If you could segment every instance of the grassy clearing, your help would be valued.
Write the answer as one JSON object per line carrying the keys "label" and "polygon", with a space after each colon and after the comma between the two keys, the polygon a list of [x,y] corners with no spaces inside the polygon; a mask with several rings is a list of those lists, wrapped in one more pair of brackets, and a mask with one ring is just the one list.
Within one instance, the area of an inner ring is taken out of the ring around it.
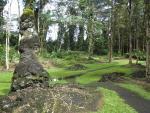
{"label": "grassy clearing", "polygon": [[144,88],[143,86],[142,88],[142,86],[135,83],[131,83],[127,82],[126,83],[122,83],[118,84],[120,86],[126,89],[131,91],[131,92],[135,93],[144,98],[148,100],[150,100],[150,92],[146,91]]}
{"label": "grassy clearing", "polygon": [[[130,67],[127,67],[123,66],[128,64],[128,60],[126,59],[122,59],[124,60],[116,60],[112,63],[100,63],[96,62],[98,63],[86,64],[81,64],[87,67],[88,68],[84,70],[72,71],[64,69],[66,68],[66,67],[62,68],[56,67],[49,69],[48,70],[49,73],[51,77],[56,78],[61,78],[72,75],[76,75],[84,72],[95,70],[95,71],[87,73],[81,77],[81,79],[87,77],[87,78],[90,77],[91,79],[92,80],[88,82],[95,81],[95,78],[97,81],[97,78],[101,75],[106,73],[117,72],[124,72],[128,75],[134,71],[134,69]],[[71,65],[67,65],[67,67],[70,66]],[[91,78],[92,76],[94,78]],[[87,81],[86,79],[85,81]]]}
{"label": "grassy clearing", "polygon": [[107,89],[101,88],[98,89],[102,92],[102,93],[104,97],[104,104],[102,108],[102,109],[97,112],[93,112],[96,113],[137,113],[135,110],[125,103],[123,99],[121,99],[117,93],[113,91]]}
{"label": "grassy clearing", "polygon": [[[100,80],[102,76],[103,75],[108,73],[119,72],[125,73],[126,75],[130,75],[130,73],[131,73],[136,69],[133,69],[135,68],[124,66],[128,64],[128,60],[127,59],[123,59],[119,60],[115,60],[111,63],[101,63],[97,62],[89,64],[90,63],[85,63],[81,64],[84,65],[88,68],[84,70],[73,71],[69,70],[66,70],[66,67],[70,66],[69,62],[68,60],[64,68],[56,67],[54,67],[50,69],[47,69],[49,73],[52,78],[61,78],[61,77],[63,78],[67,76],[73,75],[77,75],[81,73],[86,73],[81,76],[76,78],[76,82],[82,84],[86,84]],[[1,72],[0,75],[0,83],[5,83],[10,82],[13,74],[12,72]],[[66,83],[66,81],[57,81],[55,82],[57,83],[53,82],[51,83],[53,84],[57,84],[59,82],[60,82],[60,84]],[[62,60],[64,60],[63,58]],[[76,63],[78,63],[77,61]],[[3,87],[2,85],[1,87]]]}
{"label": "grassy clearing", "polygon": [[102,75],[110,73],[117,72],[125,73],[125,76],[129,76],[134,70],[134,68],[131,68],[123,66],[117,65],[113,65],[115,66],[108,68],[110,67],[106,68],[92,72],[87,73],[82,76],[76,78],[76,82],[82,84],[86,84],[100,80],[102,77]]}

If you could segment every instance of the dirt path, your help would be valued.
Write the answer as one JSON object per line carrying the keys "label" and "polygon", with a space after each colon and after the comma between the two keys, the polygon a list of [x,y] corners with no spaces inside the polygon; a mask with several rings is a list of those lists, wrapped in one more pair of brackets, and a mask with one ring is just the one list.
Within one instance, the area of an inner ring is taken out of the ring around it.
{"label": "dirt path", "polygon": [[101,82],[97,83],[93,83],[87,86],[94,87],[102,87],[112,90],[116,91],[121,97],[122,98],[126,101],[125,102],[135,109],[138,113],[150,113],[150,101],[146,100],[139,96],[125,89],[115,85],[111,82]]}

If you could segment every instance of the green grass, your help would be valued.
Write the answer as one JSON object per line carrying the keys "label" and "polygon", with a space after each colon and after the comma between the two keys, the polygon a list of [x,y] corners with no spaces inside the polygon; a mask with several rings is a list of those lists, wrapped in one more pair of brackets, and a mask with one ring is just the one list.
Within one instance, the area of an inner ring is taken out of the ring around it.
{"label": "green grass", "polygon": [[[130,75],[134,70],[135,69],[130,67],[124,66],[128,64],[128,60],[126,59],[123,59],[119,60],[115,60],[111,63],[101,63],[97,62],[89,64],[89,63],[82,64],[88,68],[84,70],[73,71],[69,70],[66,70],[66,67],[70,66],[70,65],[69,60],[67,61],[66,65],[60,68],[61,67],[54,67],[50,69],[47,69],[47,70],[52,78],[63,78],[72,75],[77,75],[81,73],[86,73],[81,76],[76,78],[76,82],[82,84],[86,84],[100,80],[104,74],[116,72],[121,72],[127,74],[125,75]],[[0,83],[4,83],[11,82],[11,80],[13,73],[11,72],[1,72],[0,75]],[[66,83],[66,81],[60,81],[59,80],[60,84]],[[52,81],[52,85],[53,84],[57,84],[58,80],[56,83],[55,82],[53,83]],[[62,59],[62,62],[64,62],[64,59]],[[76,63],[78,63],[77,61]],[[1,87],[3,87],[2,85]]]}
{"label": "green grass", "polygon": [[86,84],[100,80],[102,77],[102,75],[111,73],[116,72],[126,73],[125,74],[125,76],[129,76],[134,70],[133,68],[126,67],[114,65],[113,67],[99,70],[92,72],[87,73],[82,76],[76,78],[76,82],[82,84]]}
{"label": "green grass", "polygon": [[148,100],[150,100],[150,92],[146,91],[144,88],[143,86],[142,88],[142,86],[135,83],[122,83],[118,84],[118,85],[126,89],[131,91],[132,92],[133,92],[142,97]]}
{"label": "green grass", "polygon": [[52,69],[48,69],[48,72],[52,78],[59,78],[63,77],[61,78],[66,77],[72,75],[74,75],[82,73],[86,71],[87,70],[83,70],[75,71],[67,70],[64,68],[50,68]]}
{"label": "green grass", "polygon": [[11,83],[10,84],[11,80],[13,73],[11,72],[0,72],[0,95],[7,95],[9,91]]}
{"label": "green grass", "polygon": [[107,89],[101,88],[98,89],[102,92],[102,93],[104,97],[103,100],[104,98],[104,103],[102,107],[98,112],[93,112],[96,113],[137,113],[134,109],[124,102],[124,100],[119,97],[119,95],[115,92]]}
{"label": "green grass", "polygon": [[13,73],[11,72],[0,72],[0,82],[11,82],[11,80]]}
{"label": "green grass", "polygon": [[3,95],[7,95],[10,89],[10,85],[12,84],[8,83],[0,83],[0,96]]}
{"label": "green grass", "polygon": [[[102,77],[102,75],[115,72],[120,72],[125,73],[126,76],[128,76],[136,69],[133,69],[135,68],[124,66],[128,64],[128,60],[126,59],[123,59],[119,60],[115,60],[111,63],[98,63],[88,64],[84,64],[87,68],[86,70],[82,70],[74,71],[67,70],[64,68],[57,68],[57,67],[49,69],[48,70],[49,73],[52,78],[61,78],[61,77],[63,78],[67,76],[73,75],[77,75],[81,73],[86,73],[81,76],[76,78],[76,82],[82,84],[86,84],[100,80]],[[91,70],[96,70],[94,71]],[[91,72],[88,71],[93,71]]]}

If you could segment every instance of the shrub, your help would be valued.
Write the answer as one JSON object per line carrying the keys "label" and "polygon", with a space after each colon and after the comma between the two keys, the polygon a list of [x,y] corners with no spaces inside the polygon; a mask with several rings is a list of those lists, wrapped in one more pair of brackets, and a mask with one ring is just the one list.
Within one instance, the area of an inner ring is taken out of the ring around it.
{"label": "shrub", "polygon": [[146,57],[145,52],[138,50],[134,50],[133,53],[133,58],[135,58],[139,60],[146,60]]}

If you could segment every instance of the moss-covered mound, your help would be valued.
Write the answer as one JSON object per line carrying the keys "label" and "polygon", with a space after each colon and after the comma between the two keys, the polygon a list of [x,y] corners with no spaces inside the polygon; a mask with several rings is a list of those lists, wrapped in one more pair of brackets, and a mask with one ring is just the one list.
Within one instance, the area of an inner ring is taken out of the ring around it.
{"label": "moss-covered mound", "polygon": [[145,78],[146,72],[146,70],[137,70],[139,71],[135,71],[135,72],[131,74],[133,78]]}
{"label": "moss-covered mound", "polygon": [[82,70],[87,69],[87,67],[81,64],[75,64],[65,69],[70,70],[76,71],[77,70]]}
{"label": "moss-covered mound", "polygon": [[99,108],[100,104],[101,97],[99,92],[88,89],[83,88],[73,85],[65,85],[63,86],[56,86],[52,88],[30,87],[21,90],[16,92],[11,93],[11,94],[6,97],[0,99],[0,113],[87,113],[92,111],[96,111]]}
{"label": "moss-covered mound", "polygon": [[122,76],[126,74],[125,73],[121,73],[115,72],[113,73],[111,73],[103,75],[100,81],[101,82],[111,81],[114,82],[119,82],[124,80],[126,79]]}

